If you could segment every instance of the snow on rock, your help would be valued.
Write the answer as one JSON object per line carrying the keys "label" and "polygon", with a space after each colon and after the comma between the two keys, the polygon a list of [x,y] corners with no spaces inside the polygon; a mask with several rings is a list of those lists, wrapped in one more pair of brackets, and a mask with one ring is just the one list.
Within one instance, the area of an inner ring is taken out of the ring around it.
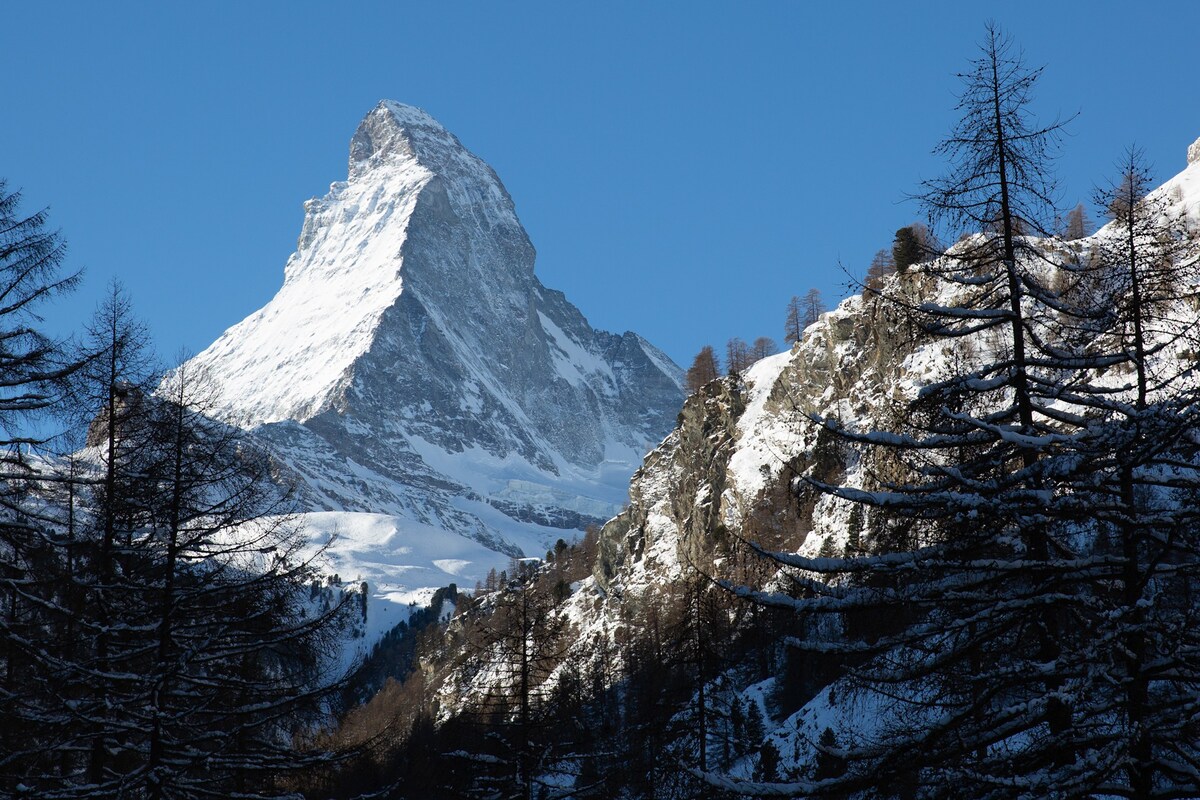
{"label": "snow on rock", "polygon": [[[384,100],[364,118],[351,140],[348,179],[333,183],[325,197],[308,201],[297,248],[285,265],[282,287],[270,302],[222,335],[193,361],[216,378],[219,415],[248,429],[270,446],[311,512],[335,512],[343,534],[329,554],[333,562],[361,566],[365,575],[399,599],[422,587],[473,583],[481,549],[492,553],[489,566],[514,555],[541,555],[554,541],[615,515],[626,501],[628,480],[644,453],[670,430],[682,401],[681,372],[663,353],[630,331],[620,336],[593,329],[561,293],[543,287],[534,274],[535,251],[515,212],[514,204],[496,174],[425,111]],[[411,534],[432,543],[420,570],[382,554]],[[456,551],[475,547],[470,558]]]}
{"label": "snow on rock", "polygon": [[1187,151],[1187,163],[1190,165],[1200,161],[1200,138],[1199,138],[1190,145]]}

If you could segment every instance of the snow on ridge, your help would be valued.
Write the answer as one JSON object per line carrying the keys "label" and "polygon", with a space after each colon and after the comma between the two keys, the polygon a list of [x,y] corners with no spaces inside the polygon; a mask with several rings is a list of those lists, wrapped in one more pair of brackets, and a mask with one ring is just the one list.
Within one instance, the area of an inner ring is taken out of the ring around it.
{"label": "snow on ridge", "polygon": [[436,178],[451,200],[455,212],[470,215],[476,226],[519,226],[511,200],[490,167],[464,149],[457,139],[423,110],[384,100],[364,119],[352,141],[349,180],[334,183],[325,197],[305,202],[305,219],[296,252],[287,260],[284,285],[268,304],[231,328],[194,360],[212,367],[222,383],[218,404],[228,417],[248,426],[291,419],[305,421],[329,407],[349,382],[353,365],[369,348],[383,313],[396,302],[403,288],[404,249],[413,212],[425,188]]}
{"label": "snow on ridge", "polygon": [[346,381],[353,363],[368,349],[383,312],[394,303],[403,288],[401,249],[407,237],[409,220],[420,193],[432,175],[415,163],[403,168],[392,168],[377,182],[353,181],[332,191],[319,203],[308,203],[304,231],[313,238],[289,258],[284,285],[267,305],[230,329],[194,360],[220,376],[219,406],[231,415],[241,415],[248,425],[294,419],[302,422],[324,409]]}
{"label": "snow on ridge", "polygon": [[738,421],[738,445],[731,456],[728,471],[739,494],[745,498],[754,498],[766,487],[769,474],[772,478],[782,467],[785,460],[800,449],[803,443],[802,426],[795,419],[791,425],[781,423],[780,416],[787,414],[788,410],[768,406],[768,401],[776,384],[798,353],[785,352],[762,359],[753,365],[744,376],[748,396],[745,409]]}

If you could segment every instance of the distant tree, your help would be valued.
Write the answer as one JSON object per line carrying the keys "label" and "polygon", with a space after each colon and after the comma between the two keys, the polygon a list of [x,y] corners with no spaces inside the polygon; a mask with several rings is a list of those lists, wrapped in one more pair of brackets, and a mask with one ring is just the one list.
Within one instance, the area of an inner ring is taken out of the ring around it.
{"label": "distant tree", "polygon": [[913,225],[902,227],[896,231],[892,249],[892,259],[896,270],[902,273],[910,266],[920,262],[924,256],[921,240]]}
{"label": "distant tree", "polygon": [[781,755],[776,745],[770,739],[762,744],[754,772],[755,780],[770,782],[779,781],[779,768],[781,761]]}
{"label": "distant tree", "polygon": [[706,385],[720,376],[719,368],[713,347],[705,345],[696,356],[691,367],[686,372],[686,383],[689,394],[693,394]]}
{"label": "distant tree", "polygon": [[845,772],[845,762],[836,753],[838,746],[836,735],[831,728],[825,727],[818,740],[818,752],[815,765],[814,778],[821,780],[829,778],[836,778]]}
{"label": "distant tree", "polygon": [[496,595],[496,605],[474,635],[471,648],[489,668],[476,692],[474,713],[495,733],[488,742],[480,742],[480,752],[468,756],[481,763],[477,789],[485,796],[500,796],[534,800],[536,779],[556,741],[547,737],[556,687],[549,677],[562,660],[564,622],[554,611],[554,600],[532,573],[522,573]]}
{"label": "distant tree", "polygon": [[1082,239],[1090,235],[1095,229],[1083,203],[1079,203],[1068,213],[1063,231],[1063,238],[1069,241]]}
{"label": "distant tree", "polygon": [[887,276],[896,272],[896,265],[891,250],[885,248],[876,252],[868,268],[864,284],[869,289],[878,290]]}
{"label": "distant tree", "polygon": [[812,288],[804,296],[802,303],[802,324],[805,329],[809,326],[816,323],[822,313],[826,310],[819,290]]}
{"label": "distant tree", "polygon": [[751,347],[751,360],[756,361],[760,360],[776,353],[777,349],[775,341],[768,337],[757,337]]}
{"label": "distant tree", "polygon": [[793,296],[788,303],[786,313],[784,341],[789,344],[800,341],[803,335],[804,329],[803,321],[804,317],[803,304],[799,296]]}
{"label": "distant tree", "polygon": [[785,341],[789,343],[800,341],[806,328],[817,321],[825,309],[819,290],[812,288],[803,297],[793,296],[788,304],[785,325]]}
{"label": "distant tree", "polygon": [[726,362],[728,374],[733,376],[742,374],[753,362],[750,348],[744,340],[735,336],[728,341],[726,349],[727,357]]}

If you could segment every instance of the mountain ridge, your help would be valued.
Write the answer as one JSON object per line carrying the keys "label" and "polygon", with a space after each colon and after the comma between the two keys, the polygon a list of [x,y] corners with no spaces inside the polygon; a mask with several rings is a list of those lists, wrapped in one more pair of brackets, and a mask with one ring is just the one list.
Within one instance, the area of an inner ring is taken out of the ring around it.
{"label": "mountain ridge", "polygon": [[[475,580],[509,556],[542,554],[555,540],[612,517],[627,501],[627,481],[643,454],[670,430],[682,401],[681,371],[663,352],[635,333],[614,334],[594,329],[563,293],[543,286],[534,273],[535,250],[521,224],[511,197],[494,171],[425,111],[391,101],[382,101],[361,121],[350,142],[347,180],[334,182],[325,196],[308,200],[296,251],[287,259],[282,288],[265,306],[228,330],[191,362],[216,377],[217,415],[254,432],[278,457],[281,471],[296,481],[304,510],[322,513],[320,531],[334,523],[328,512],[390,514],[401,528],[438,529],[473,539],[497,555],[495,561],[444,575],[442,579]],[[403,564],[363,566],[373,559],[367,546],[357,567],[343,561],[341,574],[362,567],[386,594],[402,583]]]}

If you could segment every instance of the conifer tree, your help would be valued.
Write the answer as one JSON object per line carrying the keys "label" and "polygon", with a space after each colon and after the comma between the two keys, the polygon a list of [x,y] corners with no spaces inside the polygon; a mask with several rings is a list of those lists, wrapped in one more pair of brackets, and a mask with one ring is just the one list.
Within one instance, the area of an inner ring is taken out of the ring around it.
{"label": "conifer tree", "polygon": [[998,28],[989,25],[980,56],[964,76],[960,121],[938,150],[952,165],[947,177],[926,183],[923,197],[933,222],[973,231],[936,260],[909,266],[920,271],[929,299],[914,305],[914,322],[929,342],[962,340],[972,344],[896,416],[897,430],[857,431],[826,418],[824,429],[895,465],[872,491],[807,479],[817,490],[878,510],[889,540],[873,543],[884,551],[840,560],[777,556],[779,562],[796,569],[796,597],[758,597],[808,613],[845,619],[886,608],[892,620],[868,637],[829,642],[817,624],[799,644],[818,652],[844,652],[852,683],[894,700],[878,734],[847,749],[843,769],[806,787],[811,796],[840,795],[890,783],[922,786],[929,796],[974,796],[1044,795],[1080,771],[1077,699],[1070,694],[1087,647],[1070,621],[1085,612],[1093,566],[1077,551],[1079,485],[1088,479],[1072,471],[1094,444],[1085,420],[1088,405],[1072,395],[1118,357],[1088,350],[1104,311],[1055,291],[1059,273],[1076,274],[1077,265],[1054,260],[1063,250],[1028,236],[1053,217],[1049,160],[1061,125],[1034,124],[1027,108],[1040,70],[1026,69]]}
{"label": "conifer tree", "polygon": [[1068,213],[1062,233],[1065,240],[1070,241],[1082,239],[1090,235],[1094,227],[1083,203],[1079,203]]}
{"label": "conifer tree", "polygon": [[887,276],[896,272],[896,263],[890,249],[880,249],[874,256],[869,266],[865,277],[864,284],[867,289],[878,290]]}
{"label": "conifer tree", "polygon": [[799,296],[793,296],[788,303],[786,311],[784,341],[789,345],[801,340],[805,326],[802,324],[804,317],[803,304]]}
{"label": "conifer tree", "polygon": [[753,363],[776,353],[777,349],[775,341],[769,337],[762,336],[755,339],[751,347],[751,359]]}
{"label": "conifer tree", "polygon": [[689,395],[693,394],[701,388],[719,377],[720,373],[715,352],[711,346],[705,345],[696,356],[691,366],[686,373],[686,382]]}
{"label": "conifer tree", "polygon": [[727,342],[726,353],[727,353],[726,364],[728,374],[732,376],[741,375],[753,362],[750,348],[744,340],[739,337],[734,337]]}
{"label": "conifer tree", "polygon": [[1200,543],[1194,535],[1200,520],[1200,460],[1193,442],[1200,425],[1200,394],[1195,386],[1193,355],[1200,343],[1189,302],[1200,276],[1200,246],[1183,209],[1164,192],[1150,193],[1150,174],[1137,149],[1127,151],[1116,181],[1096,199],[1113,215],[1111,225],[1095,239],[1088,272],[1077,282],[1080,290],[1093,294],[1110,314],[1092,348],[1121,361],[1117,379],[1103,382],[1086,396],[1093,445],[1085,496],[1094,513],[1090,530],[1094,552],[1107,556],[1113,568],[1089,593],[1098,609],[1089,622],[1094,631],[1081,651],[1081,691],[1075,714],[1087,728],[1077,733],[1084,764],[1107,764],[1112,774],[1087,773],[1087,789],[1139,798],[1200,794],[1200,740],[1195,709],[1200,683],[1200,638],[1195,635],[1198,612],[1193,603],[1200,586]]}
{"label": "conifer tree", "polygon": [[37,491],[44,472],[28,456],[46,445],[66,379],[77,366],[60,343],[43,333],[39,316],[48,302],[76,287],[80,275],[65,272],[66,244],[59,233],[48,228],[46,210],[27,215],[21,209],[21,196],[0,180],[0,495],[0,793],[12,794],[18,785],[36,785],[43,775],[54,776],[64,769],[63,743],[70,741],[72,722],[62,711],[58,667],[72,646],[69,633],[74,597],[61,568],[64,551],[69,559],[76,556]]}
{"label": "conifer tree", "polygon": [[896,231],[891,252],[892,262],[897,271],[904,272],[912,265],[920,262],[923,257],[922,246],[913,227],[906,226]]}
{"label": "conifer tree", "polygon": [[802,312],[801,323],[804,328],[816,323],[821,315],[826,309],[819,290],[812,288],[805,295],[802,302]]}
{"label": "conifer tree", "polygon": [[489,667],[483,685],[476,688],[475,716],[490,735],[479,744],[481,751],[461,754],[478,765],[477,791],[487,796],[504,796],[533,800],[538,772],[556,743],[550,738],[553,686],[546,681],[561,659],[563,622],[553,611],[553,600],[535,578],[535,571],[526,564],[516,564],[511,581],[494,596],[495,605],[472,643],[472,650]]}

